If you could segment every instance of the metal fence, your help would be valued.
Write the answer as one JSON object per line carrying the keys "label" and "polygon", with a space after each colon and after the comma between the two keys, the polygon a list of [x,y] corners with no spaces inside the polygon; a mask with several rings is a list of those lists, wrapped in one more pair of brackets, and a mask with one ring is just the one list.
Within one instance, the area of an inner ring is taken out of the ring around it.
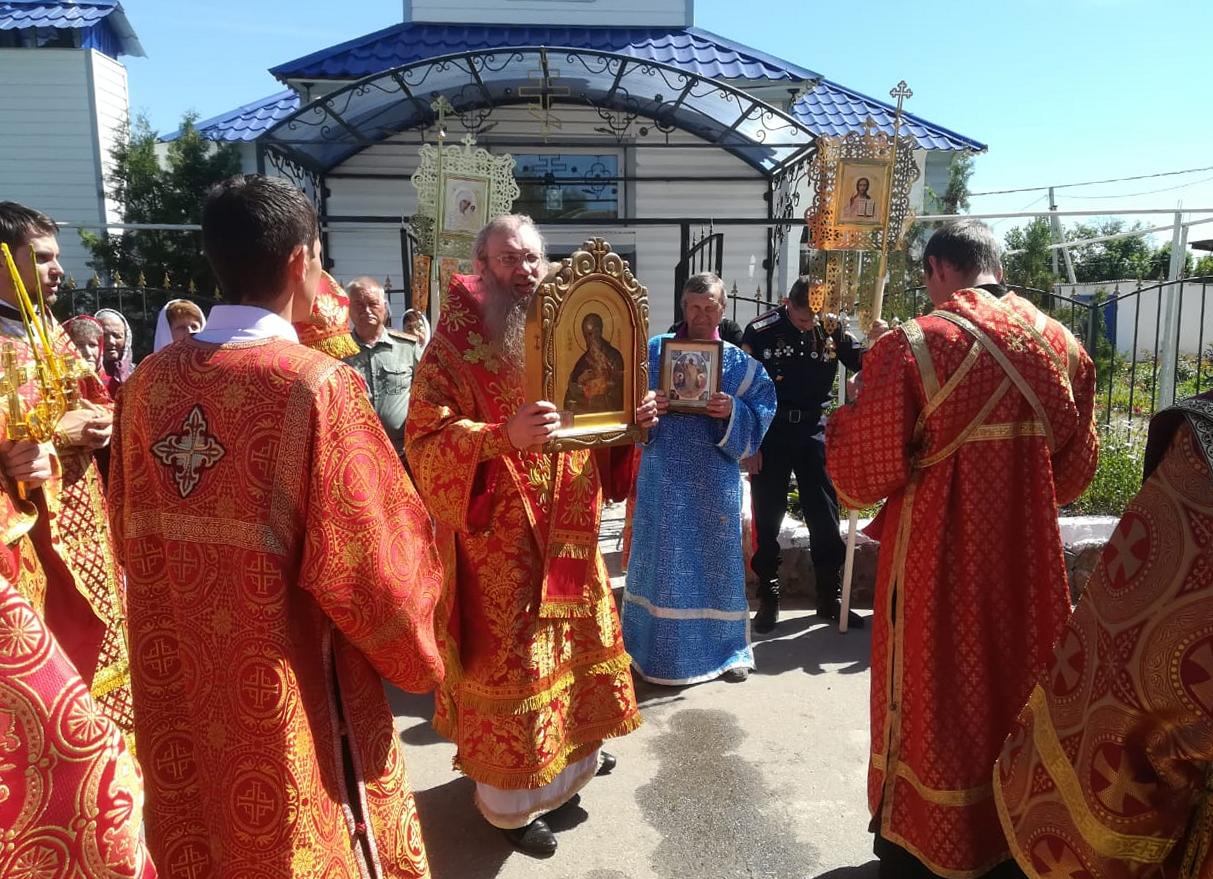
{"label": "metal fence", "polygon": [[[1213,291],[1213,277],[1198,277],[1147,284],[1139,281],[1132,290],[1121,291],[1117,285],[1088,297],[1077,298],[1011,284],[1011,290],[1026,298],[1070,329],[1086,348],[1096,364],[1098,410],[1103,424],[1149,418],[1163,403],[1201,393],[1209,388],[1213,363],[1213,311],[1208,299]],[[886,297],[885,317],[903,320],[927,313],[932,306],[924,288],[917,287]],[[1168,320],[1166,310],[1169,302],[1174,302],[1172,319]]]}
{"label": "metal fence", "polygon": [[169,300],[182,298],[191,300],[201,308],[204,314],[209,313],[210,308],[220,301],[217,294],[204,295],[192,290],[184,291],[144,285],[127,285],[105,286],[91,284],[80,288],[69,287],[61,289],[52,310],[58,320],[62,322],[73,316],[84,314],[92,315],[102,308],[110,308],[122,313],[130,325],[132,338],[129,342],[136,362],[152,352],[157,314]]}
{"label": "metal fence", "polygon": [[[1163,404],[1208,390],[1213,383],[1213,275],[1147,284],[1140,281],[1127,292],[1114,285],[1089,297],[1073,297],[1019,285],[1007,285],[1070,329],[1089,352],[1096,364],[1098,413],[1103,424],[1147,419]],[[894,323],[927,314],[933,308],[924,287],[915,287],[886,293],[884,318]],[[761,313],[780,303],[760,289],[752,296],[741,293],[735,284],[730,294],[730,317],[743,326]],[[1173,301],[1170,320],[1166,310]]]}

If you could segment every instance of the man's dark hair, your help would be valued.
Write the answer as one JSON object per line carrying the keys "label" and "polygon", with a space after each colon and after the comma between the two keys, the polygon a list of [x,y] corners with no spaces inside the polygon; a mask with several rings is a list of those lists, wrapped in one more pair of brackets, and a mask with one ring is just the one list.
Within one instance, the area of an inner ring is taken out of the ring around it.
{"label": "man's dark hair", "polygon": [[207,193],[202,212],[203,250],[218,279],[224,299],[231,303],[255,303],[269,299],[278,293],[286,274],[288,259],[296,246],[311,248],[318,234],[316,209],[296,186],[281,178],[250,174],[235,176],[214,185]]}
{"label": "man's dark hair", "polygon": [[33,237],[58,235],[58,228],[52,219],[43,213],[12,201],[0,201],[0,243],[8,244],[11,250],[23,246]]}
{"label": "man's dark hair", "polygon": [[800,309],[804,309],[809,308],[809,302],[810,278],[808,275],[801,275],[793,284],[788,294],[788,300],[790,304]]}
{"label": "man's dark hair", "polygon": [[957,270],[965,274],[984,272],[997,275],[1001,268],[1001,248],[991,229],[979,220],[967,219],[948,224],[935,231],[927,243],[922,256],[923,270],[928,276],[932,274],[928,258],[932,256],[951,265]]}
{"label": "man's dark hair", "polygon": [[723,280],[713,272],[702,272],[690,276],[684,283],[681,294],[704,295],[710,295],[715,297],[722,307],[727,306],[727,292]]}

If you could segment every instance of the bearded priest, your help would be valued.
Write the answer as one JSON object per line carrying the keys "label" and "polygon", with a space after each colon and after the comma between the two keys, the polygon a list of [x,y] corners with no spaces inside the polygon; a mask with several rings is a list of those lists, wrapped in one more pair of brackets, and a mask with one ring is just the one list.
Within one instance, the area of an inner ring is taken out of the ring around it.
{"label": "bearded priest", "polygon": [[[406,431],[406,453],[421,493],[435,521],[446,582],[437,614],[438,640],[449,677],[437,696],[434,726],[457,744],[456,767],[477,782],[475,800],[482,814],[518,848],[532,855],[552,854],[557,841],[543,816],[568,802],[597,773],[609,771],[615,759],[599,749],[604,739],[630,732],[641,723],[606,568],[597,545],[602,494],[622,500],[630,488],[633,446],[547,455],[540,450],[561,423],[552,401],[525,401],[523,339],[528,307],[547,268],[543,241],[531,218],[509,214],[490,221],[473,245],[477,275],[453,277],[437,330],[415,374]],[[656,396],[649,393],[635,413],[640,427],[656,426]]]}

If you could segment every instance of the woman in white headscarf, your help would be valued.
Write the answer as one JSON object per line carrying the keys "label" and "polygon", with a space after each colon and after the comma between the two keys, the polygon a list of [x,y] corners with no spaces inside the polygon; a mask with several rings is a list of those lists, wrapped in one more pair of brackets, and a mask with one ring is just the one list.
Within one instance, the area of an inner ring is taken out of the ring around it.
{"label": "woman in white headscarf", "polygon": [[133,353],[133,335],[128,320],[116,309],[105,308],[97,311],[93,317],[102,325],[104,333],[104,347],[102,379],[111,398],[115,399],[123,383],[128,379],[134,368]]}
{"label": "woman in white headscarf", "polygon": [[172,299],[159,312],[155,334],[153,351],[159,351],[171,343],[195,334],[206,327],[206,319],[198,305],[186,299]]}

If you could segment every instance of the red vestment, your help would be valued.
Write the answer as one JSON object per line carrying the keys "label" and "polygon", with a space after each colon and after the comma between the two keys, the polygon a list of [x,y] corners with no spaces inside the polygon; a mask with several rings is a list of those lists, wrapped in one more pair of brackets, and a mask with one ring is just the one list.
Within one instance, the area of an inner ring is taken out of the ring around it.
{"label": "red vestment", "polygon": [[1039,679],[1003,748],[993,779],[1002,823],[1018,863],[1032,878],[1135,879],[1139,877],[1213,877],[1209,845],[1213,837],[1213,393],[1158,414],[1152,423],[1146,457],[1147,478],[1112,535],[1058,644],[1048,671]]}
{"label": "red vestment", "polygon": [[110,488],[115,534],[127,566],[132,667],[139,753],[147,772],[149,847],[162,873],[173,878],[359,877],[361,860],[371,863],[371,876],[417,877],[429,872],[411,788],[380,676],[409,691],[427,691],[442,677],[431,617],[440,582],[430,520],[389,444],[354,371],[326,355],[276,337],[218,345],[187,339],[147,358],[122,390]]}
{"label": "red vestment", "polygon": [[625,498],[631,479],[632,447],[621,447],[604,452],[522,453],[510,446],[505,422],[523,403],[522,364],[507,362],[483,325],[480,298],[485,295],[477,277],[454,277],[438,328],[414,377],[406,433],[407,459],[435,522],[445,577],[443,596],[437,612],[438,637],[448,675],[437,697],[434,726],[458,745],[457,767],[476,781],[504,789],[534,789],[549,783],[570,765],[591,754],[605,738],[626,734],[640,724],[627,653],[623,649],[619,620],[597,539],[604,476],[610,497]]}
{"label": "red vestment", "polygon": [[125,746],[119,730],[89,695],[89,689],[29,601],[6,581],[0,579],[0,841],[0,877],[55,877],[63,879],[153,879],[157,875],[140,837],[143,797],[139,768]]}
{"label": "red vestment", "polygon": [[1095,373],[1090,359],[1066,329],[1012,293],[998,299],[981,290],[961,290],[936,310],[882,337],[865,357],[862,388],[855,402],[836,411],[827,425],[827,467],[838,493],[854,509],[888,498],[883,514],[872,642],[869,802],[881,836],[911,853],[937,874],[964,879],[982,874],[1009,857],[994,807],[989,769],[1069,613],[1067,578],[1056,508],[1077,498],[1095,472],[1098,442],[1093,419]]}
{"label": "red vestment", "polygon": [[[115,556],[100,473],[89,448],[55,440],[59,471],[26,501],[18,500],[15,486],[7,486],[9,499],[4,505],[8,514],[0,513],[0,523],[9,552],[0,561],[0,573],[32,601],[106,713],[127,733],[133,728],[125,617],[124,578]],[[51,323],[52,342],[59,354],[80,364],[84,376],[76,383],[79,397],[112,412],[112,402],[99,378],[80,357],[74,344],[58,324]],[[0,321],[0,343],[13,345],[20,364],[30,368],[29,380],[19,390],[27,406],[36,402],[40,394],[33,376],[33,354],[20,323],[4,316]],[[18,572],[14,562],[24,553],[29,561],[36,559],[38,574]],[[30,541],[24,551],[18,541],[22,540]]]}

